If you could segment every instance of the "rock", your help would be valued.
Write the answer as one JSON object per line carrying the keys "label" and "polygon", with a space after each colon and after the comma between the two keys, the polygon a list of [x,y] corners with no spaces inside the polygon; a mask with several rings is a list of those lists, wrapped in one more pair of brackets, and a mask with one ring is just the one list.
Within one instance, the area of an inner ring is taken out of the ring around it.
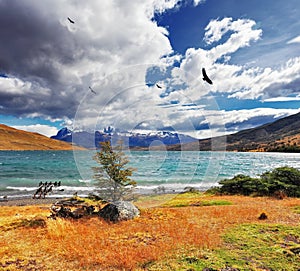
{"label": "rock", "polygon": [[140,213],[138,209],[135,205],[130,202],[126,201],[115,201],[117,202],[110,203],[108,204],[99,211],[99,216],[103,218],[108,221],[115,222],[123,221],[132,219],[138,216],[139,216]]}
{"label": "rock", "polygon": [[258,218],[260,220],[266,220],[268,218],[266,214],[267,213],[262,212]]}

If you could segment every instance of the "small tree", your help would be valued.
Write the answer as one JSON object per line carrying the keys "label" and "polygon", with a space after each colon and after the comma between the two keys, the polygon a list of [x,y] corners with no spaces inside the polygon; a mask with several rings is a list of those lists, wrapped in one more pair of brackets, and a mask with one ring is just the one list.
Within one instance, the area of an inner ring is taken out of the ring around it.
{"label": "small tree", "polygon": [[99,187],[99,195],[105,200],[110,202],[114,202],[120,200],[133,200],[133,191],[136,186],[136,182],[130,179],[130,177],[135,169],[126,166],[129,161],[122,150],[122,144],[118,145],[113,149],[109,141],[106,142],[101,142],[101,150],[94,155],[94,160],[101,165],[98,167],[93,167],[94,175],[94,179],[98,182],[97,186]]}

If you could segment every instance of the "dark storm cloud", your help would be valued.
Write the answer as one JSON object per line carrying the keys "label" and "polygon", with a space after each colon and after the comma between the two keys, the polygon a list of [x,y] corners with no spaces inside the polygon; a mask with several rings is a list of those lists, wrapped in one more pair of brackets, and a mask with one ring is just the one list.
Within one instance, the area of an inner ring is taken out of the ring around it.
{"label": "dark storm cloud", "polygon": [[300,90],[300,78],[297,78],[288,83],[284,82],[278,83],[274,83],[264,89],[264,98],[272,98],[276,97],[287,96],[293,94],[299,94]]}
{"label": "dark storm cloud", "polygon": [[28,115],[34,114],[37,110],[40,115],[47,116],[52,116],[52,118],[60,118],[61,116],[60,110],[64,109],[65,116],[72,116],[75,112],[78,105],[77,101],[69,98],[53,94],[43,94],[38,93],[39,89],[35,89],[36,93],[32,92],[25,95],[22,93],[13,94],[7,93],[0,93],[1,106],[0,109],[0,114],[14,115],[24,117]]}
{"label": "dark storm cloud", "polygon": [[0,44],[1,55],[0,56],[0,68],[2,73],[12,73],[15,75],[29,77],[46,78],[50,80],[55,80],[59,75],[59,71],[54,66],[55,62],[62,62],[66,63],[74,60],[73,52],[75,48],[72,38],[68,30],[61,25],[56,17],[52,18],[51,14],[43,13],[31,6],[26,6],[25,1],[5,0],[0,2],[0,33],[2,42]]}
{"label": "dark storm cloud", "polygon": [[[15,116],[34,114],[52,118],[66,118],[73,119],[80,103],[90,91],[87,86],[94,86],[106,76],[125,66],[146,63],[157,62],[162,55],[167,55],[171,50],[170,43],[162,28],[157,27],[146,14],[157,6],[152,0],[151,5],[139,1],[125,2],[117,8],[115,3],[111,1],[73,1],[45,0],[41,1],[31,0],[0,0],[0,94],[1,98],[0,109],[0,114],[11,114]],[[97,108],[102,97],[94,95],[95,106]],[[128,17],[128,13],[143,15],[138,19],[134,16]],[[159,6],[164,10],[168,5],[163,1]],[[71,24],[67,17],[72,18],[75,23]]]}
{"label": "dark storm cloud", "polygon": [[274,115],[270,115],[261,116],[257,116],[249,117],[248,119],[241,122],[232,122],[225,124],[226,130],[229,132],[235,132],[240,130],[247,129],[259,126],[265,123],[269,123],[274,121],[275,120]]}
{"label": "dark storm cloud", "polygon": [[[4,82],[1,87],[2,92],[1,97],[2,113],[16,115],[29,114],[34,112],[38,112],[45,116],[60,117],[62,108],[66,117],[72,117],[75,113],[78,102],[75,101],[76,96],[70,86],[74,82],[67,81],[63,76],[66,72],[64,69],[76,61],[75,56],[80,58],[78,44],[69,30],[60,23],[58,16],[53,16],[52,12],[47,12],[47,8],[39,9],[29,1],[3,0],[0,3],[0,35],[1,39],[0,46],[0,73],[6,75],[10,78],[16,78],[24,82],[31,82],[30,93],[24,91],[15,95],[14,91],[9,92]],[[42,88],[50,89],[48,93],[41,93]],[[62,95],[66,90],[70,90],[70,95]]]}

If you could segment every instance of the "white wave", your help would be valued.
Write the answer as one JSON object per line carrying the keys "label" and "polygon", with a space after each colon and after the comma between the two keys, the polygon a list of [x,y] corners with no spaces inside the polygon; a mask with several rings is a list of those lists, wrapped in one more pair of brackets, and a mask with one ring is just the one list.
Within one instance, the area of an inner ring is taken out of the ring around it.
{"label": "white wave", "polygon": [[217,183],[210,183],[207,182],[203,183],[172,183],[157,185],[138,185],[136,188],[139,190],[147,190],[145,191],[153,190],[159,188],[165,188],[166,191],[176,191],[176,192],[185,190],[188,187],[192,187],[196,189],[203,190],[207,189],[214,186],[217,186]]}
{"label": "white wave", "polygon": [[58,190],[71,191],[92,191],[96,189],[96,187],[90,186],[60,186]]}
{"label": "white wave", "polygon": [[20,187],[8,186],[5,188],[11,190],[26,191],[34,191],[38,188],[34,187]]}
{"label": "white wave", "polygon": [[81,183],[91,183],[93,180],[88,179],[84,180],[82,179],[77,180]]}
{"label": "white wave", "polygon": [[[61,191],[92,191],[96,189],[95,187],[90,186],[86,187],[88,186],[61,186],[58,188],[54,188],[52,189],[52,193],[58,192]],[[12,186],[8,186],[5,188],[9,190],[26,191],[34,191],[38,189],[37,187],[20,187]]]}
{"label": "white wave", "polygon": [[[47,198],[69,198],[75,195],[73,194],[75,193],[66,193],[62,194],[58,194],[60,195],[54,194],[47,195]],[[88,194],[82,193],[81,193],[76,194],[80,197],[88,197]]]}

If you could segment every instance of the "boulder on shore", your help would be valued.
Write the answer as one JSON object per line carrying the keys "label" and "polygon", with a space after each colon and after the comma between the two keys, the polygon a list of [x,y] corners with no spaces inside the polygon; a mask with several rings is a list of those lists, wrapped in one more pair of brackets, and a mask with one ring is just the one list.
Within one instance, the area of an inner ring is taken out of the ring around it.
{"label": "boulder on shore", "polygon": [[99,216],[106,220],[107,221],[116,222],[133,219],[133,218],[138,217],[140,213],[137,207],[132,203],[128,201],[117,201],[108,204],[102,208],[99,212]]}

